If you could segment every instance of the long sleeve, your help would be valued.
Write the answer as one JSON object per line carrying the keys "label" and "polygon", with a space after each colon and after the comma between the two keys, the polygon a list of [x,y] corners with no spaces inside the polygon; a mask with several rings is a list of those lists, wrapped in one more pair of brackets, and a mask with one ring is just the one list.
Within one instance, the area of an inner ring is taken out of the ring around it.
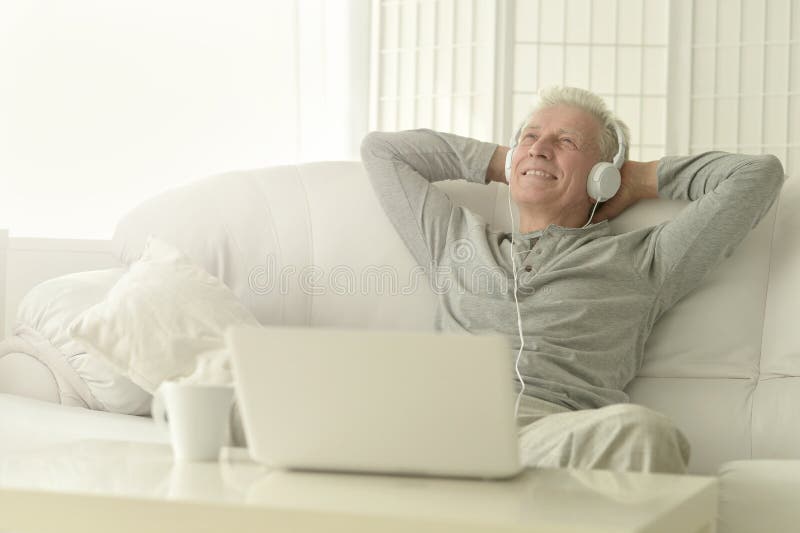
{"label": "long sleeve", "polygon": [[458,216],[452,203],[445,193],[431,185],[434,181],[460,179],[478,183],[485,183],[486,170],[497,145],[449,134],[426,130],[412,130],[394,133],[372,132],[365,137],[361,146],[362,159],[372,184],[383,208],[413,256],[420,265],[429,266],[437,265],[447,243],[448,231],[454,223],[453,217]]}
{"label": "long sleeve", "polygon": [[735,248],[768,211],[778,195],[783,182],[783,171],[780,161],[772,155],[754,156],[710,152],[688,157],[666,157],[660,161],[657,171],[660,197],[692,201],[672,221],[656,226],[650,235],[639,263],[657,288],[656,306],[659,313],[663,312],[698,285],[706,273],[731,254]]}

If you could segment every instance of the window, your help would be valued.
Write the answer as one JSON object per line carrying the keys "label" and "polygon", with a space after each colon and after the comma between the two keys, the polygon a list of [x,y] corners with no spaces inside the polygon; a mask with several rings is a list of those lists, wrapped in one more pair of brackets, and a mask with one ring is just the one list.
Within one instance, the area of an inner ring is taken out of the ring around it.
{"label": "window", "polygon": [[15,237],[109,238],[119,217],[147,197],[190,180],[220,172],[320,159],[357,159],[359,142],[367,128],[368,32],[359,30],[369,27],[369,0],[296,0],[278,3],[253,0],[198,2],[191,0],[116,0],[112,3],[87,0],[0,1],[0,62],[4,83],[0,84],[0,224]]}
{"label": "window", "polygon": [[632,129],[631,158],[649,160],[676,153],[693,153],[713,149],[778,155],[789,173],[800,173],[800,5],[794,0],[516,0],[376,0],[380,15],[372,24],[376,36],[373,83],[372,127],[384,129],[432,127],[506,144],[509,136],[528,111],[539,88],[554,84],[574,85],[597,91]]}

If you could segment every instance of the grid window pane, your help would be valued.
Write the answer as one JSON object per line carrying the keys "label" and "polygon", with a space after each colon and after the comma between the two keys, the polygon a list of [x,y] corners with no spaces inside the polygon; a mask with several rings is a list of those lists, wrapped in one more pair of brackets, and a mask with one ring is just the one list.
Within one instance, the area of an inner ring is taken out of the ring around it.
{"label": "grid window pane", "polygon": [[591,90],[600,93],[613,93],[615,80],[615,60],[613,48],[607,47],[594,47],[591,52],[592,68]]}
{"label": "grid window pane", "polygon": [[[729,0],[723,5],[719,5],[716,14],[718,18],[717,33],[716,43],[726,45],[738,45],[741,35],[741,7],[738,0]],[[705,0],[712,5],[718,2]]]}
{"label": "grid window pane", "polygon": [[383,130],[391,131],[396,129],[397,105],[397,100],[385,100],[380,103],[380,112],[378,125],[378,129]]}
{"label": "grid window pane", "polygon": [[494,21],[495,5],[494,0],[476,0],[473,26],[475,33],[474,40],[483,45],[494,45],[493,41],[495,36],[495,30],[493,24],[487,24],[486,21]]}
{"label": "grid window pane", "polygon": [[793,147],[788,150],[787,159],[786,170],[791,173],[794,172],[793,176],[797,177],[800,167],[800,148],[796,147]]}
{"label": "grid window pane", "polygon": [[718,96],[722,96],[729,95],[733,96],[738,95],[739,89],[739,51],[738,47],[727,46],[718,48],[716,59],[716,74],[715,91]]}
{"label": "grid window pane", "polygon": [[[789,106],[789,117],[791,117],[789,121],[788,136],[788,144],[800,145],[800,95],[795,95],[790,97]],[[795,171],[800,172],[800,167],[796,167]]]}
{"label": "grid window pane", "polygon": [[800,8],[794,2],[791,6],[791,38],[796,41],[800,40]]}
{"label": "grid window pane", "polygon": [[407,49],[408,48],[416,46],[417,34],[418,27],[416,18],[417,12],[417,3],[406,3],[408,2],[402,4],[401,10],[400,33],[400,39],[401,46]]}
{"label": "grid window pane", "polygon": [[665,154],[663,149],[661,148],[645,146],[646,147],[641,147],[637,159],[643,161],[653,161],[661,159]]}
{"label": "grid window pane", "polygon": [[767,144],[783,144],[787,142],[788,98],[782,95],[780,96],[770,96],[765,98],[764,105],[764,115],[763,119],[764,135],[764,142]]}
{"label": "grid window pane", "polygon": [[470,44],[474,38],[472,32],[473,24],[472,1],[454,1],[454,4],[455,34],[455,43],[460,44]]}
{"label": "grid window pane", "polygon": [[714,111],[713,100],[709,98],[699,98],[692,101],[691,120],[691,145],[706,148],[713,146],[714,138],[713,134],[714,122]]}
{"label": "grid window pane", "polygon": [[493,128],[493,114],[494,104],[489,94],[473,98],[472,107],[472,116],[473,120],[471,126],[471,135],[476,138],[487,141],[492,140]]}
{"label": "grid window pane", "polygon": [[454,93],[465,93],[471,91],[471,84],[470,77],[472,74],[472,47],[466,47],[460,46],[455,49],[455,71],[454,69],[455,78]]}
{"label": "grid window pane", "polygon": [[414,127],[421,128],[433,128],[433,98],[420,98],[417,103],[416,116],[416,121]]}
{"label": "grid window pane", "polygon": [[398,88],[397,84],[398,64],[398,54],[393,52],[382,54],[380,69],[381,72],[380,81],[381,92],[383,96],[393,97],[397,97]]}
{"label": "grid window pane", "polygon": [[643,84],[642,91],[646,94],[662,94],[666,92],[667,80],[667,48],[651,48],[643,48],[644,57],[643,66]]}
{"label": "grid window pane", "polygon": [[400,96],[404,98],[413,97],[416,93],[416,89],[415,85],[416,79],[416,52],[412,49],[404,49],[400,55]]}
{"label": "grid window pane", "polygon": [[416,75],[417,79],[416,93],[420,94],[427,98],[431,97],[434,91],[434,50],[431,48],[424,48],[419,51],[417,69]]}
{"label": "grid window pane", "polygon": [[[519,94],[514,96],[512,107],[512,131],[517,129],[530,111],[532,107],[534,99],[534,94]],[[513,132],[513,131],[509,132],[509,139]]]}
{"label": "grid window pane", "polygon": [[532,92],[536,91],[538,86],[537,71],[537,55],[538,49],[537,45],[520,44],[515,47],[514,60],[514,91],[527,91]]}
{"label": "grid window pane", "polygon": [[715,67],[715,51],[711,48],[697,48],[693,51],[692,74],[692,91],[694,95],[710,95],[714,93],[715,89],[714,85],[715,81],[714,77]]}
{"label": "grid window pane", "polygon": [[716,38],[716,1],[704,0],[693,2],[693,42],[696,44],[711,44],[715,42]]}
{"label": "grid window pane", "polygon": [[788,45],[773,45],[767,47],[766,51],[765,80],[765,88],[766,92],[783,92],[787,90],[789,82],[789,74],[787,70],[789,49]]}
{"label": "grid window pane", "polygon": [[[650,136],[659,152],[663,152],[667,74],[667,36],[669,5],[661,0],[565,0],[546,3],[518,0],[517,7],[513,85],[516,92],[513,109],[517,113],[522,100],[528,101],[539,88],[555,84],[562,84],[586,88],[600,95],[610,108],[615,108],[620,98],[626,98],[620,107],[629,114],[628,119],[640,133],[645,121],[642,114],[644,94],[655,98],[648,106],[653,121]],[[519,21],[520,14],[534,17],[541,14],[538,24],[539,40],[531,39],[531,33]]]}
{"label": "grid window pane", "polygon": [[640,120],[641,98],[637,97],[618,97],[615,108],[615,112],[620,119],[628,125],[631,133],[631,143],[641,143],[641,124]]}
{"label": "grid window pane", "polygon": [[742,20],[746,22],[742,24],[742,33],[741,40],[746,43],[753,42],[764,42],[764,32],[766,4],[765,0],[742,0]]}
{"label": "grid window pane", "polygon": [[592,32],[593,42],[611,44],[615,42],[616,36],[616,12],[614,0],[593,0],[592,9]]}
{"label": "grid window pane", "polygon": [[556,43],[564,41],[564,26],[565,22],[564,17],[564,11],[565,3],[562,1],[556,2],[551,0],[540,3],[540,12],[541,16],[539,24],[540,26],[540,38],[542,42]]}
{"label": "grid window pane", "polygon": [[515,39],[519,41],[537,41],[539,38],[538,30],[539,24],[539,0],[517,0],[515,4]]}
{"label": "grid window pane", "polygon": [[564,75],[563,71],[564,59],[564,50],[562,46],[556,45],[542,45],[540,51],[540,68],[539,73],[541,86],[546,86],[558,84],[563,84]]}
{"label": "grid window pane", "polygon": [[748,45],[741,48],[742,59],[741,60],[741,66],[740,85],[742,94],[761,94],[763,90],[763,77],[764,51],[762,45]]}
{"label": "grid window pane", "polygon": [[[795,44],[791,46],[790,87],[790,91],[795,92],[800,92],[800,44]],[[800,7],[798,7],[797,12],[800,12]],[[798,28],[798,33],[800,33],[800,28]],[[797,25],[800,26],[800,20]],[[800,40],[800,36],[798,36],[798,40]]]}
{"label": "grid window pane", "polygon": [[579,87],[588,87],[589,83],[590,53],[590,48],[587,46],[570,46],[566,46],[565,83],[567,85]]}
{"label": "grid window pane", "polygon": [[791,38],[796,41],[800,39],[800,8],[794,2],[791,5]]}
{"label": "grid window pane", "polygon": [[432,2],[424,2],[419,4],[418,9],[419,13],[418,22],[418,41],[421,47],[429,47],[435,45],[435,18],[436,4]]}
{"label": "grid window pane", "polygon": [[437,5],[436,21],[437,33],[437,44],[442,45],[450,45],[455,42],[453,22],[454,19],[452,11],[454,8],[454,0],[440,0]]}
{"label": "grid window pane", "polygon": [[452,69],[453,59],[452,48],[438,48],[434,54],[435,67],[434,74],[434,94],[439,95],[452,92]]}
{"label": "grid window pane", "polygon": [[400,10],[399,4],[391,4],[382,7],[381,18],[381,36],[380,40],[382,49],[399,48],[398,33],[398,29]]}
{"label": "grid window pane", "polygon": [[738,110],[737,108],[738,98],[717,98],[715,102],[715,121],[716,119],[715,128],[716,135],[715,142],[716,145],[721,145],[736,146],[738,139]]}
{"label": "grid window pane", "polygon": [[416,114],[415,100],[413,97],[403,96],[398,103],[398,115],[397,128],[401,130],[410,129],[414,128],[415,124]]}
{"label": "grid window pane", "polygon": [[641,44],[643,31],[642,10],[643,6],[641,0],[618,0],[618,43],[623,44]]}
{"label": "grid window pane", "polygon": [[[766,34],[770,41],[787,41],[790,37],[790,0],[770,0],[766,4]],[[796,0],[794,0],[795,6],[797,6]]]}
{"label": "grid window pane", "polygon": [[665,141],[666,129],[666,99],[659,97],[643,97],[642,116],[642,144],[655,145],[663,145]]}
{"label": "grid window pane", "polygon": [[434,111],[435,129],[443,131],[452,131],[453,124],[452,117],[452,98],[449,94],[445,94],[434,99]]}
{"label": "grid window pane", "polygon": [[453,101],[454,105],[453,124],[452,132],[464,136],[470,136],[471,96],[456,96]]}
{"label": "grid window pane", "polygon": [[638,47],[620,47],[617,53],[617,60],[618,64],[617,73],[617,92],[623,94],[639,93],[642,89],[642,49]]}
{"label": "grid window pane", "polygon": [[[378,41],[381,47],[377,52],[377,70],[373,79],[377,87],[374,111],[379,115],[371,118],[371,123],[388,130],[421,127],[430,127],[469,135],[476,131],[475,124],[494,124],[494,107],[476,104],[493,98],[495,71],[495,50],[494,33],[496,4],[494,0],[398,0],[379,4],[381,11],[376,30],[380,32]],[[480,16],[482,41],[476,37],[476,16]],[[491,139],[491,126],[479,130]],[[475,117],[475,112],[488,113],[485,117]]]}
{"label": "grid window pane", "polygon": [[476,93],[479,93],[486,90],[487,79],[491,82],[494,78],[494,61],[492,56],[487,53],[480,53],[480,50],[475,49],[474,52],[473,58],[474,66],[473,64],[474,73],[472,79],[473,84],[471,90]]}
{"label": "grid window pane", "polygon": [[762,143],[761,120],[761,114],[763,98],[759,96],[747,96],[741,98],[739,107],[740,111],[739,132],[739,141],[741,145],[759,145]]}
{"label": "grid window pane", "polygon": [[645,44],[652,45],[668,45],[668,35],[669,3],[662,0],[644,0],[644,13],[643,18],[644,40]]}
{"label": "grid window pane", "polygon": [[588,43],[590,39],[591,24],[590,15],[590,0],[567,0],[566,31],[566,41],[569,43]]}

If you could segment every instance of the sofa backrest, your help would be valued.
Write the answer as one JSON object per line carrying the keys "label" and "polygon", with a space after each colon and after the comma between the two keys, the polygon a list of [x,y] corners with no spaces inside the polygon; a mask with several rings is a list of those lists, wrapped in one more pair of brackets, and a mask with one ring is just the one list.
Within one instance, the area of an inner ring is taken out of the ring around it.
{"label": "sofa backrest", "polygon": [[[195,182],[147,201],[122,219],[114,236],[114,248],[122,262],[129,263],[138,257],[150,232],[175,245],[227,284],[263,323],[398,329],[431,329],[436,304],[434,295],[381,209],[360,162],[328,162],[231,173]],[[713,472],[725,460],[755,457],[800,457],[800,418],[792,407],[800,401],[800,335],[794,334],[792,324],[800,314],[800,238],[800,213],[794,208],[800,189],[789,180],[780,201],[723,264],[658,322],[647,345],[643,367],[629,389],[633,401],[653,407],[672,417],[694,445],[691,469],[696,472]],[[499,230],[510,228],[506,187],[495,184],[486,186],[457,181],[437,183],[455,202],[470,208]],[[650,200],[641,202],[611,222],[613,232],[622,232],[668,220],[683,207],[682,201]]]}

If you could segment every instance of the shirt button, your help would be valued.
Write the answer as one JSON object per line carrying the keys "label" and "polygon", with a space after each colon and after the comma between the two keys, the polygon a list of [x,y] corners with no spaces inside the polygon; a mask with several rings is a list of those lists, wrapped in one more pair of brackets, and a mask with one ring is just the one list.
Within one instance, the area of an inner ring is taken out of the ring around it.
{"label": "shirt button", "polygon": [[542,252],[542,250],[541,249],[537,249],[535,252],[536,255],[540,255]]}
{"label": "shirt button", "polygon": [[527,272],[531,272],[532,270],[532,266],[529,265],[525,267],[525,271]]}

